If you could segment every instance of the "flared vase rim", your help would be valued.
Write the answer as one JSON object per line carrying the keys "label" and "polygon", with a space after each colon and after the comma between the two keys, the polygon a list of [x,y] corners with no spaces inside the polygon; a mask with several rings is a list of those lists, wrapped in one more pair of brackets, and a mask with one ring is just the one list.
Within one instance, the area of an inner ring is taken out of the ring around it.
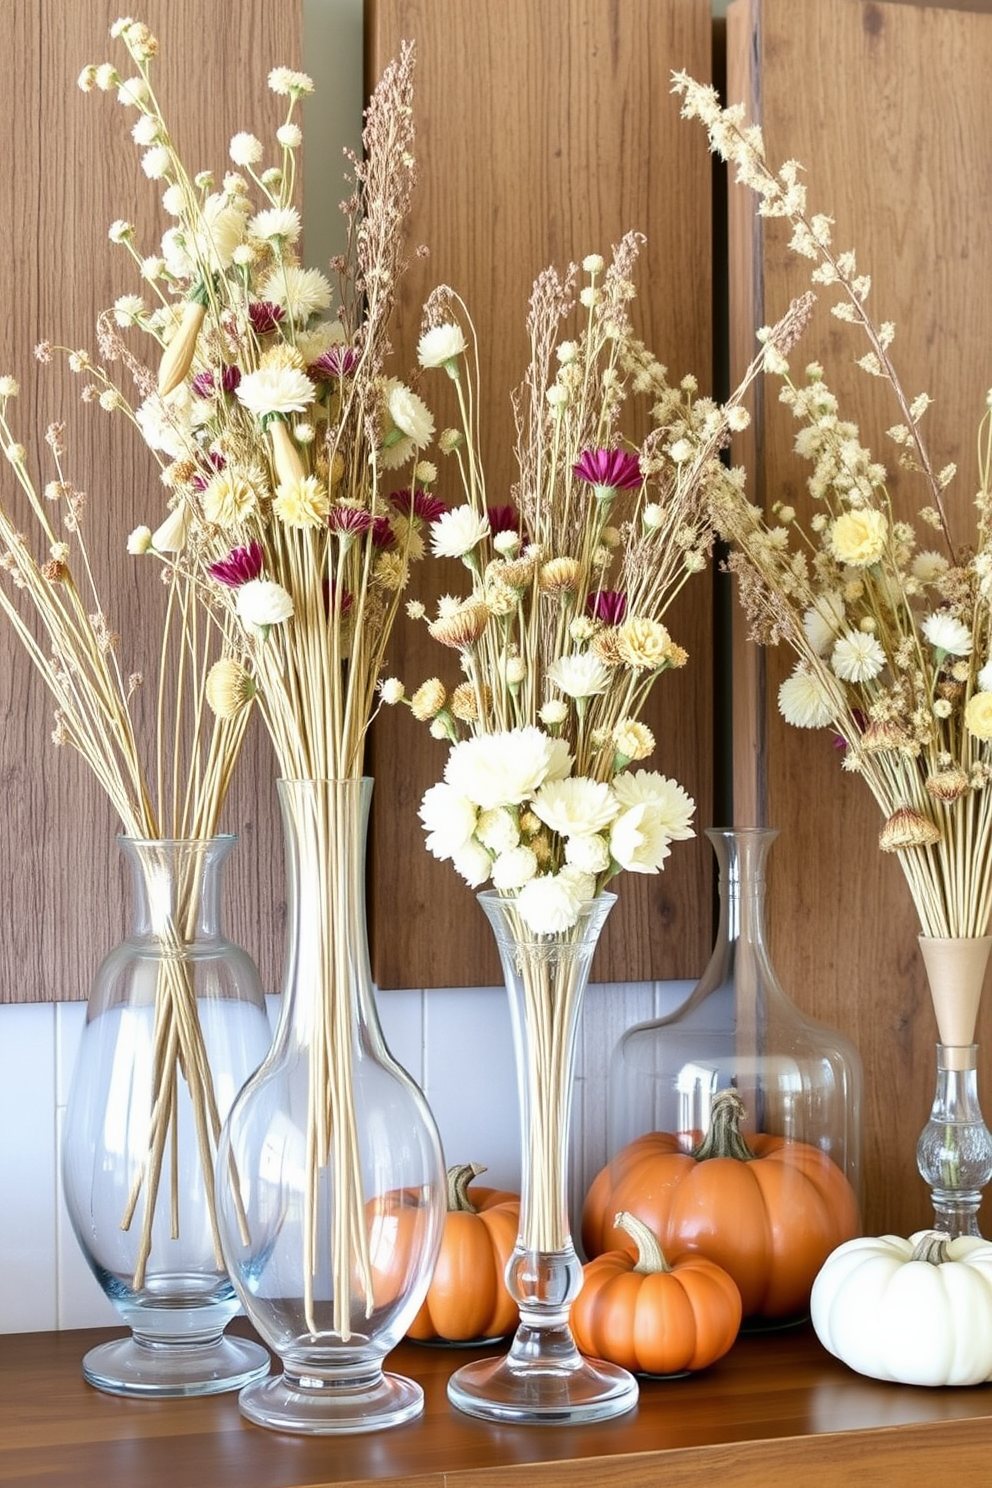
{"label": "flared vase rim", "polygon": [[[479,901],[485,901],[489,903],[497,903],[509,907],[515,906],[519,901],[519,895],[506,895],[495,889],[485,889],[477,892],[476,896]],[[617,892],[604,889],[599,893],[581,901],[578,906],[580,910],[603,902],[614,904],[618,901],[619,896]]]}
{"label": "flared vase rim", "polygon": [[121,832],[116,835],[119,843],[126,846],[140,849],[163,850],[186,849],[205,850],[211,848],[234,846],[238,839],[238,834],[231,832],[223,832],[200,836],[195,835],[183,837],[159,836],[147,837]]}
{"label": "flared vase rim", "polygon": [[752,825],[723,827],[713,826],[704,828],[704,834],[710,838],[716,837],[720,838],[733,837],[757,838],[761,837],[773,840],[780,835],[780,828]]}
{"label": "flared vase rim", "polygon": [[358,775],[334,776],[287,776],[281,775],[276,777],[276,786],[286,786],[290,787],[328,785],[339,786],[372,784],[374,777],[363,773]]}

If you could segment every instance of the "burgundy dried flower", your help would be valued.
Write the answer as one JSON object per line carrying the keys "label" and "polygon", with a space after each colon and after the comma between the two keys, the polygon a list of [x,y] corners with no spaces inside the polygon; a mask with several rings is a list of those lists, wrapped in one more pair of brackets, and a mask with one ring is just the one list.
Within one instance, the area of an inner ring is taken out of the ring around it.
{"label": "burgundy dried flower", "polygon": [[316,382],[340,379],[352,374],[358,362],[358,352],[352,347],[339,344],[331,347],[322,353],[307,369],[307,375]]}
{"label": "burgundy dried flower", "polygon": [[627,607],[627,596],[619,591],[598,591],[587,596],[586,607],[588,616],[610,626],[619,625],[624,620]]}
{"label": "burgundy dried flower", "polygon": [[330,509],[327,518],[328,527],[333,532],[354,536],[363,535],[372,525],[372,515],[364,509],[342,506],[335,506]]}
{"label": "burgundy dried flower", "polygon": [[447,510],[445,504],[422,489],[418,488],[398,491],[391,493],[388,499],[396,511],[402,516],[415,518],[428,523],[435,523]]}
{"label": "burgundy dried flower", "polygon": [[354,597],[349,591],[340,589],[335,581],[326,577],[322,581],[323,598],[327,615],[336,614],[346,616],[352,608],[354,603]]}
{"label": "burgundy dried flower", "polygon": [[228,587],[237,588],[260,576],[263,568],[263,549],[259,543],[254,541],[246,547],[232,549],[227,558],[208,565],[208,571],[220,583]]}
{"label": "burgundy dried flower", "polygon": [[514,506],[508,504],[487,507],[487,515],[492,536],[502,532],[513,532],[522,538],[524,529],[520,514]]}
{"label": "burgundy dried flower", "polygon": [[208,451],[206,457],[212,469],[211,475],[198,473],[193,475],[191,481],[193,488],[199,491],[204,491],[212,478],[212,475],[221,472],[226,466],[226,461],[224,457],[215,451]]}
{"label": "burgundy dried flower", "polygon": [[396,534],[388,518],[380,516],[373,519],[372,528],[372,542],[375,548],[381,551],[389,550],[396,545]]}
{"label": "burgundy dried flower", "polygon": [[[194,392],[197,396],[204,398],[211,396],[215,390],[216,384],[214,373],[210,370],[205,370],[198,373],[193,377],[191,385]],[[233,364],[225,364],[221,370],[221,390],[226,394],[233,394],[240,383],[242,374],[239,367]]]}
{"label": "burgundy dried flower", "polygon": [[619,490],[637,489],[641,484],[642,480],[638,455],[619,449],[598,448],[585,450],[573,467],[574,474],[594,487],[597,495],[610,494]]}
{"label": "burgundy dried flower", "polygon": [[250,321],[255,332],[260,335],[267,334],[275,330],[284,317],[285,311],[279,305],[266,301],[254,301],[249,304],[248,310]]}

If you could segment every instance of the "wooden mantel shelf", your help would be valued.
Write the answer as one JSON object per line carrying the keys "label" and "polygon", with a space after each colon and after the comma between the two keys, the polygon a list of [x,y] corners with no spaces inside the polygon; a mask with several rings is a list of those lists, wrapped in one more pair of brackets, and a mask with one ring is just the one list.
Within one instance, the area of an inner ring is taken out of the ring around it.
{"label": "wooden mantel shelf", "polygon": [[696,1488],[708,1478],[742,1488],[827,1488],[852,1482],[881,1485],[934,1480],[986,1483],[992,1444],[992,1386],[938,1390],[884,1385],[859,1378],[825,1354],[807,1328],[741,1338],[726,1359],[696,1377],[644,1382],[637,1411],[609,1424],[580,1427],[491,1427],[455,1412],[444,1395],[447,1376],[465,1355],[405,1344],[391,1357],[390,1366],[417,1377],[425,1386],[426,1414],[411,1425],[367,1436],[307,1439],[267,1432],[243,1421],[234,1395],[161,1402],[132,1401],[104,1395],[85,1385],[78,1365],[84,1351],[111,1334],[89,1331],[0,1336],[0,1482],[7,1488],[291,1488],[325,1488],[374,1484],[400,1488],[611,1488]]}

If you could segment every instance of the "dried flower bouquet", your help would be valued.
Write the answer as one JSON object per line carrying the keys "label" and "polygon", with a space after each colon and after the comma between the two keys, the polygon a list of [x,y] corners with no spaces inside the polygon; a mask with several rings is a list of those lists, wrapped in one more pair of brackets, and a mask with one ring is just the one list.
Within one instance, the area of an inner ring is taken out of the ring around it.
{"label": "dried flower bouquet", "polygon": [[[172,219],[156,254],[142,255],[126,222],[111,232],[130,251],[155,302],[124,294],[104,322],[104,352],[132,362],[122,328],[146,333],[162,348],[157,381],[133,413],[160,462],[171,508],[164,526],[134,538],[191,582],[233,640],[232,653],[212,675],[211,700],[222,715],[236,716],[253,697],[268,729],[283,778],[317,782],[322,896],[329,918],[347,913],[355,848],[336,783],[360,779],[382,661],[411,566],[424,553],[422,511],[436,470],[420,457],[434,436],[433,418],[415,391],[388,371],[389,324],[404,265],[403,230],[415,177],[412,105],[414,48],[408,43],[380,80],[366,111],[362,159],[351,158],[352,190],[343,207],[348,227],[347,250],[333,265],[338,283],[300,262],[301,216],[294,201],[302,133],[296,115],[314,86],[306,74],[278,66],[269,73],[269,87],[287,103],[271,165],[263,142],[246,130],[233,135],[227,174],[188,173],[150,83],[157,44],[144,25],[128,19],[114,26],[138,73],[127,80],[108,64],[83,71],[81,86],[113,91],[137,116],[132,133],[142,151],[142,171],[161,186],[163,206]],[[352,1091],[352,1050],[345,976],[326,934],[322,941],[322,990],[312,1042],[310,1197],[317,1193],[317,1172],[329,1164],[336,1176],[333,1252],[335,1329],[349,1337],[349,1295],[355,1284],[348,1236],[358,1237],[360,1282],[373,1306]],[[314,1333],[313,1286],[323,1240],[314,1214],[305,1266],[308,1317]]]}
{"label": "dried flower bouquet", "polygon": [[936,470],[922,426],[931,396],[905,392],[892,359],[893,323],[874,320],[867,307],[871,278],[858,267],[854,251],[834,248],[830,217],[809,211],[799,163],[789,160],[776,171],[767,163],[761,131],[746,122],[742,106],[722,108],[714,90],[677,73],[673,84],[683,100],[683,115],[703,121],[713,147],[758,197],[760,216],[783,218],[792,228],[791,249],[812,263],[811,282],[836,293],[832,314],[861,331],[868,344],[858,361],[864,372],[888,385],[898,420],[888,430],[899,466],[917,478],[922,492],[915,522],[893,509],[884,466],[863,446],[857,425],[844,416],[819,364],[807,365],[804,379],[794,379],[781,351],[768,347],[767,370],[782,379],[781,398],[797,420],[796,451],[813,466],[808,485],[815,512],[805,525],[790,507],[777,503],[768,517],[731,482],[717,489],[709,506],[715,526],[734,543],[729,565],[737,576],[753,638],[763,644],[788,643],[798,660],[779,690],[779,711],[795,727],[833,729],[843,742],[842,766],[864,778],[883,815],[879,847],[898,856],[925,937],[981,937],[988,934],[992,894],[992,391],[978,426],[979,484],[974,532],[952,533],[943,495],[956,474],[953,465]]}

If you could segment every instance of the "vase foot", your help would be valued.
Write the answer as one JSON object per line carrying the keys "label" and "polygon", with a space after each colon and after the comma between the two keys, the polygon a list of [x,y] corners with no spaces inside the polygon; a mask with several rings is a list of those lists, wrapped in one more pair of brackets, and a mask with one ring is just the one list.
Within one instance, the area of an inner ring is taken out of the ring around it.
{"label": "vase foot", "polygon": [[403,1424],[419,1416],[423,1412],[424,1398],[421,1387],[403,1376],[381,1372],[375,1380],[329,1386],[318,1384],[311,1387],[302,1378],[283,1374],[249,1384],[239,1395],[239,1409],[245,1418],[260,1426],[287,1433],[324,1435],[372,1432]]}
{"label": "vase foot", "polygon": [[225,1336],[207,1343],[171,1343],[151,1342],[129,1336],[100,1345],[87,1353],[82,1360],[83,1375],[90,1384],[106,1393],[149,1398],[163,1398],[205,1395],[237,1390],[269,1374],[271,1360],[266,1349],[247,1339]]}
{"label": "vase foot", "polygon": [[447,1391],[450,1402],[464,1413],[483,1419],[522,1424],[580,1424],[606,1420],[625,1413],[636,1405],[639,1393],[636,1378],[625,1369],[605,1362],[581,1357],[578,1367],[516,1366],[507,1355],[495,1360],[480,1360],[463,1366],[450,1377]]}

